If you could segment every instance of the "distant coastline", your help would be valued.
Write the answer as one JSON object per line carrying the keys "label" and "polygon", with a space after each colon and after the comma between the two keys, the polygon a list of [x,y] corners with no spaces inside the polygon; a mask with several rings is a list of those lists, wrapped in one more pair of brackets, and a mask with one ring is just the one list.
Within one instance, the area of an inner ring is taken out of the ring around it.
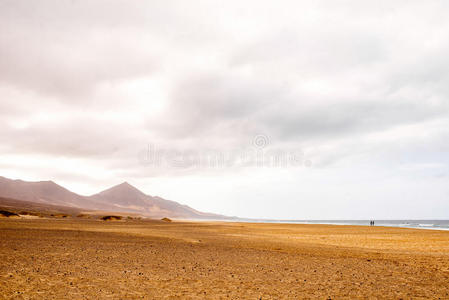
{"label": "distant coastline", "polygon": [[[408,228],[419,229],[442,230],[449,230],[449,220],[375,220],[375,226],[392,227]],[[265,219],[239,219],[239,221],[244,222],[276,223],[297,224],[307,224],[342,225],[350,225],[365,226],[369,226],[370,220],[287,220]]]}

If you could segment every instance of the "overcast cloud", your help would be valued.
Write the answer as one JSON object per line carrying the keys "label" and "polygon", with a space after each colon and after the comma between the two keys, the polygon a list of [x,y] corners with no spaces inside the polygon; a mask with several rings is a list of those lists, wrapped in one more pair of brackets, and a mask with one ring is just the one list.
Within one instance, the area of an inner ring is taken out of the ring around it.
{"label": "overcast cloud", "polygon": [[[449,3],[445,1],[78,1],[36,1],[0,0],[0,176],[30,180],[53,180],[78,193],[90,194],[127,180],[147,193],[178,201],[200,210],[245,217],[305,219],[357,218],[449,218],[449,55]],[[142,161],[142,152],[149,146],[172,153],[168,160],[218,153],[242,160],[258,152],[294,153],[302,155],[300,163],[273,167],[234,161],[220,166],[199,164],[175,165],[157,165]],[[263,137],[262,144],[257,144],[257,137]]]}

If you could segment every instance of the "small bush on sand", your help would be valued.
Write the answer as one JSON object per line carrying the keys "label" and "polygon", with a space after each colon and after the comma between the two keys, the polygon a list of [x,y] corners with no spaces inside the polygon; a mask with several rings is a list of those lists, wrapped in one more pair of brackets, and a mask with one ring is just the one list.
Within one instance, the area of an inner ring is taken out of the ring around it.
{"label": "small bush on sand", "polygon": [[160,220],[167,222],[171,222],[173,221],[169,218],[165,217]]}
{"label": "small bush on sand", "polygon": [[19,217],[19,215],[15,213],[9,211],[1,210],[0,211],[0,216],[7,217]]}
{"label": "small bush on sand", "polygon": [[56,214],[52,214],[53,217],[60,218],[65,218],[69,217],[69,215],[60,213]]}
{"label": "small bush on sand", "polygon": [[79,214],[78,213],[77,218],[90,218],[90,215],[84,214]]}
{"label": "small bush on sand", "polygon": [[102,220],[107,221],[121,220],[122,218],[121,216],[117,216],[111,215],[109,216],[105,216],[101,217]]}

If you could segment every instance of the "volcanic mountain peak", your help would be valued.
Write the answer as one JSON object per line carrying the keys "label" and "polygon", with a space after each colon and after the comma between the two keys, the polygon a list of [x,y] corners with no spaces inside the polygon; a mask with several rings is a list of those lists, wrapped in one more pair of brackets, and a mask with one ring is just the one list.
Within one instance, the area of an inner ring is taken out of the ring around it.
{"label": "volcanic mountain peak", "polygon": [[130,184],[126,181],[125,181],[120,184],[118,184],[115,186],[113,187],[129,187],[136,188]]}
{"label": "volcanic mountain peak", "polygon": [[112,187],[97,194],[90,196],[89,198],[97,202],[100,202],[109,205],[113,205],[117,207],[126,208],[132,208],[130,207],[144,209],[142,208],[148,206],[148,199],[151,199],[151,197],[145,194],[133,186],[126,182],[120,184]]}
{"label": "volcanic mountain peak", "polygon": [[133,195],[137,195],[141,196],[145,194],[138,189],[127,182],[123,182],[123,183],[117,185],[103,191],[98,194],[101,195],[108,195],[115,194],[119,195],[122,194]]}

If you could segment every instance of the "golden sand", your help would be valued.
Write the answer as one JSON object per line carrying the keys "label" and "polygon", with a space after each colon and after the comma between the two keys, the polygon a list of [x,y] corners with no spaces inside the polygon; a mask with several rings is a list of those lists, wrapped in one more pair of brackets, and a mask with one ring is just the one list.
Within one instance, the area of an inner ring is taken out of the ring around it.
{"label": "golden sand", "polygon": [[127,220],[110,222],[82,219],[0,219],[0,299],[86,299],[187,298],[204,299],[289,299],[312,298],[327,299],[381,298],[390,299],[449,298],[449,231],[439,231],[376,227],[350,226],[200,222],[175,222]]}

